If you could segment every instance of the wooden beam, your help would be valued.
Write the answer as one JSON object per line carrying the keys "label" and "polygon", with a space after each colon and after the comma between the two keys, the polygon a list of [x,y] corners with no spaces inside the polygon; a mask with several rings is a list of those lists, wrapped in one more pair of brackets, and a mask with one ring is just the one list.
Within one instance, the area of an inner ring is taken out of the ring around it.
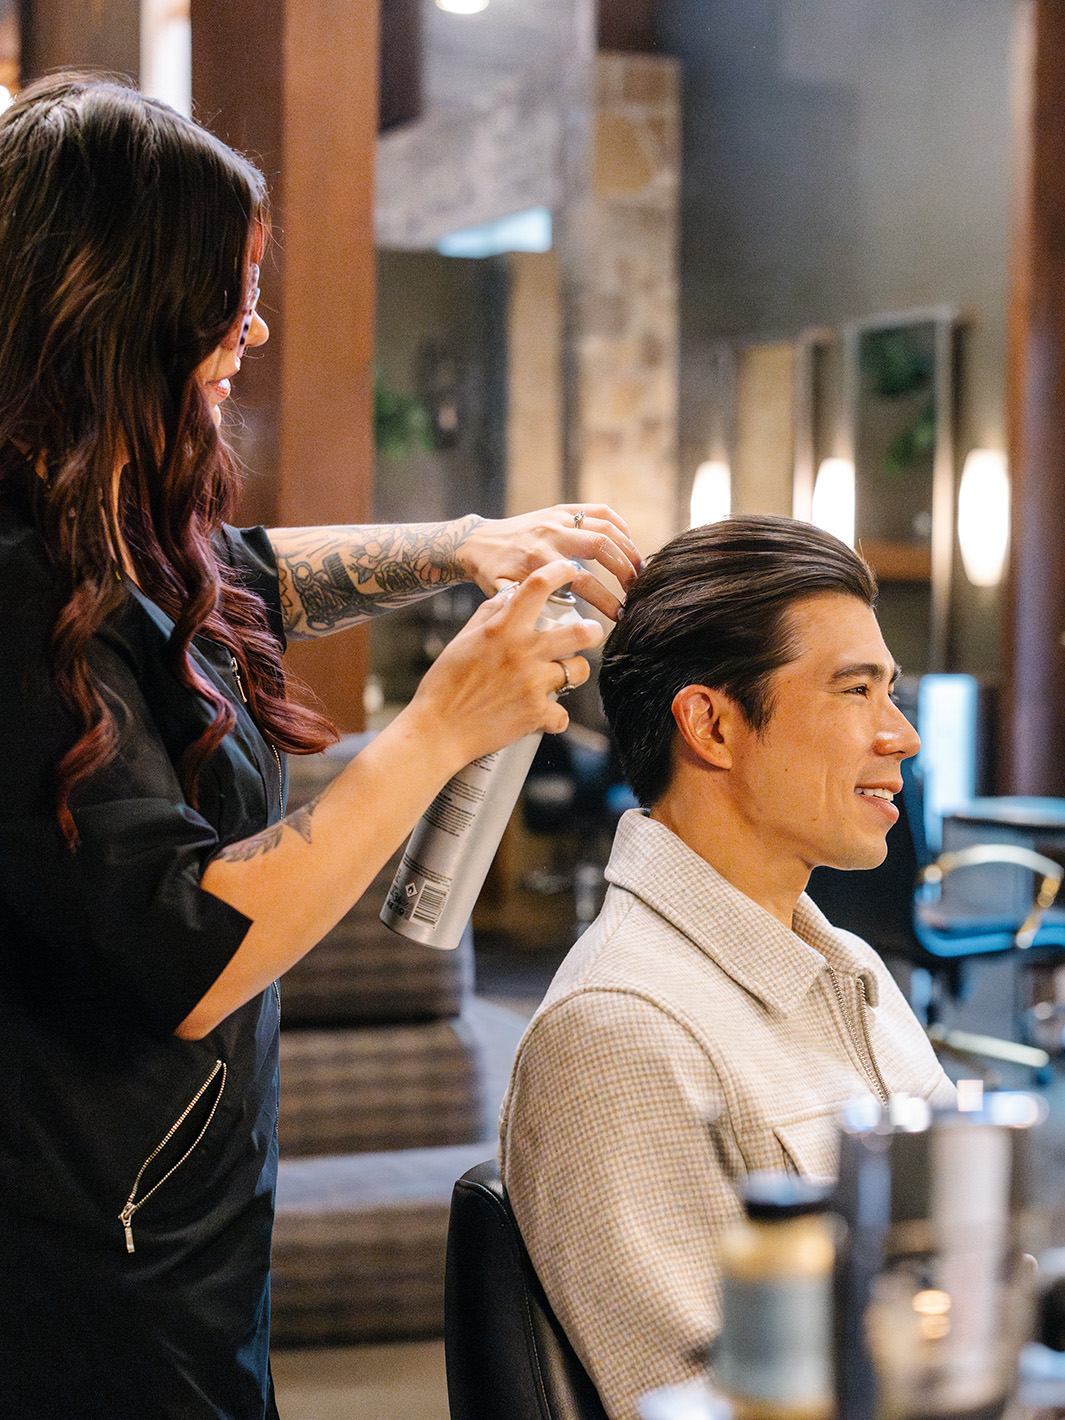
{"label": "wooden beam", "polygon": [[1000,787],[1001,792],[1065,796],[1065,651],[1061,639],[1065,624],[1065,11],[1058,0],[1035,0],[1029,11],[1029,109],[1022,140],[1022,168],[1009,313],[1010,450],[1013,490],[1012,545],[1006,600]]}
{"label": "wooden beam", "polygon": [[[369,521],[373,479],[372,402],[374,279],[372,181],[378,106],[378,13],[376,0],[235,0],[220,7],[211,0],[192,0],[194,109],[198,119],[251,155],[264,169],[272,191],[275,239],[264,275],[262,309],[271,327],[271,341],[241,372],[238,401],[245,427],[236,437],[250,472],[246,503],[248,519],[283,525]],[[368,661],[368,636],[357,630],[319,643],[291,647],[290,661],[344,730],[362,728],[362,692]]]}
{"label": "wooden beam", "polygon": [[111,0],[73,4],[68,0],[19,0],[21,36],[20,51],[20,80],[23,85],[57,68],[101,70],[139,82],[140,66],[140,0]]}

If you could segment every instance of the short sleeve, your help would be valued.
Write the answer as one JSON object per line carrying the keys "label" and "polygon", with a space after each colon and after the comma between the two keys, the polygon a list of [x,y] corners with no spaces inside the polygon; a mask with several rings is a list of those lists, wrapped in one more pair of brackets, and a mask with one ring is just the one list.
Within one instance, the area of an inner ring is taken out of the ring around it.
{"label": "short sleeve", "polygon": [[241,583],[258,595],[263,602],[269,627],[283,649],[286,645],[277,560],[266,530],[260,526],[244,529],[224,525],[216,542],[216,552],[220,559],[239,573]]}
{"label": "short sleeve", "polygon": [[[77,737],[77,728],[49,673],[48,640],[57,609],[50,578],[41,558],[0,545],[0,602],[9,628],[0,681],[6,713],[0,720],[0,952],[5,983],[44,1010],[103,1015],[157,1034],[171,1034],[224,968],[249,929],[249,919],[199,886],[206,862],[219,849],[218,831],[185,801],[173,764],[173,748],[164,744],[142,689],[148,683],[157,695],[187,693],[156,664],[142,665],[152,647],[123,631],[123,621],[94,638],[89,659],[119,722],[119,746],[114,761],[77,786],[70,803],[80,841],[73,852],[59,833],[54,802],[54,766]],[[124,623],[137,624],[132,608]]]}

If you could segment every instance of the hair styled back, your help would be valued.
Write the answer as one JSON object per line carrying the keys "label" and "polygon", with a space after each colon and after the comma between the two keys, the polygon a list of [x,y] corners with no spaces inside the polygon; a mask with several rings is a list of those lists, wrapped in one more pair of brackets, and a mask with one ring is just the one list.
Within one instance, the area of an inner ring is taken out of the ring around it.
{"label": "hair styled back", "polygon": [[261,604],[220,566],[212,541],[232,507],[237,481],[236,462],[219,435],[194,371],[228,335],[244,308],[248,267],[266,247],[268,216],[264,180],[252,165],[189,120],[120,83],[82,75],[57,75],[26,87],[0,118],[0,496],[32,519],[43,536],[63,602],[52,639],[53,668],[60,688],[80,719],[84,733],[57,768],[57,808],[68,841],[75,837],[66,802],[75,783],[114,755],[116,722],[85,660],[90,638],[127,595],[117,576],[116,548],[128,546],[140,586],[176,623],[169,651],[178,677],[215,707],[214,724],[189,749],[179,769],[192,802],[198,769],[233,723],[234,709],[195,670],[186,653],[192,635],[200,630],[228,646],[245,671],[253,713],[273,744],[296,751],[320,748],[332,736],[321,717],[286,700],[279,648],[267,630]]}
{"label": "hair styled back", "polygon": [[812,525],[783,517],[735,516],[684,532],[665,545],[651,559],[629,591],[617,623],[605,643],[599,678],[600,693],[626,779],[643,806],[653,805],[670,785],[675,727],[671,707],[675,694],[687,685],[702,685],[722,691],[738,704],[755,730],[764,730],[772,710],[770,678],[800,652],[791,635],[790,610],[799,600],[822,593],[841,593],[873,606],[877,591],[874,575],[865,562],[840,540]]}

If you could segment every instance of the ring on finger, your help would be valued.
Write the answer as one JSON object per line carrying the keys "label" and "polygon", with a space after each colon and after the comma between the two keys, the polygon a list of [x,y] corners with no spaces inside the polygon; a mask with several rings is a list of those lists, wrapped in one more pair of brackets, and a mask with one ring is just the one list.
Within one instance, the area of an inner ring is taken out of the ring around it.
{"label": "ring on finger", "polygon": [[585,512],[582,510],[578,510],[573,516],[575,529],[579,530],[585,517]]}
{"label": "ring on finger", "polygon": [[563,671],[564,679],[562,686],[556,691],[556,695],[560,697],[564,695],[574,688],[575,684],[571,676],[569,667],[567,662],[563,660],[556,661]]}

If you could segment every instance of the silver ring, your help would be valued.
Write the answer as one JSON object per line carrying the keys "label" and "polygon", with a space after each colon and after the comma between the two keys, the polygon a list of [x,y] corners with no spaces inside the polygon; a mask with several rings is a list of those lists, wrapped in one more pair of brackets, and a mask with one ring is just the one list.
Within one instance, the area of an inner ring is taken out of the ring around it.
{"label": "silver ring", "polygon": [[564,684],[555,692],[557,697],[561,697],[574,688],[574,683],[572,680],[567,662],[562,660],[555,662],[562,668],[564,675]]}
{"label": "silver ring", "polygon": [[585,512],[582,510],[578,510],[574,515],[574,525],[575,529],[579,530],[585,517]]}

